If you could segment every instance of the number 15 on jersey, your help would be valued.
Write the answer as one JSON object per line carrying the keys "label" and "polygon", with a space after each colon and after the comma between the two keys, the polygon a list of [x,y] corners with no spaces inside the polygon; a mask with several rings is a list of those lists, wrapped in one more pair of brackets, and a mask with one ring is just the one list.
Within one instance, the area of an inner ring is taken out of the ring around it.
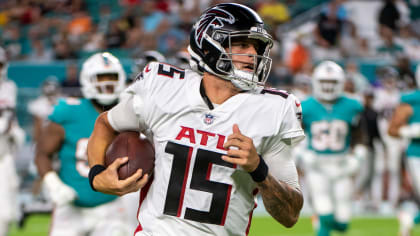
{"label": "number 15 on jersey", "polygon": [[[193,154],[194,148],[189,146],[172,142],[168,142],[164,152],[173,154],[173,162],[167,192],[166,200],[164,206],[164,214],[181,217],[188,180],[190,183],[189,188],[193,190],[205,192],[212,194],[209,211],[203,211],[190,208],[185,209],[184,219],[205,223],[220,225],[224,225],[231,195],[232,185],[224,183],[213,181],[210,178],[213,166],[216,165],[236,169],[236,165],[223,161],[221,158],[222,153],[215,152],[197,148],[194,165],[191,169],[191,162],[194,157]],[[230,178],[232,172],[226,171],[226,178]],[[188,173],[192,171],[191,177]],[[197,201],[202,201],[202,199],[197,199]]]}

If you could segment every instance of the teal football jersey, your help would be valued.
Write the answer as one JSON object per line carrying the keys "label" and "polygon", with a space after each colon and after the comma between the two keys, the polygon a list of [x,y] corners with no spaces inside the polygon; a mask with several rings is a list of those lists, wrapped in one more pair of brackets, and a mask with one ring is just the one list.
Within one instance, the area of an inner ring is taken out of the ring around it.
{"label": "teal football jersey", "polygon": [[[420,123],[420,90],[416,90],[416,91],[401,95],[401,103],[405,103],[410,105],[413,109],[413,113],[409,120],[408,119],[408,124],[416,123]],[[415,139],[411,139],[410,143],[406,151],[407,157],[419,157],[420,159],[420,138],[413,138]]]}
{"label": "teal football jersey", "polygon": [[59,175],[62,181],[73,188],[77,193],[78,197],[75,201],[75,205],[82,207],[93,207],[113,200],[117,197],[93,191],[89,184],[88,176],[89,168],[87,162],[87,144],[89,136],[93,130],[95,121],[99,114],[90,101],[86,99],[66,98],[68,99],[61,99],[55,107],[53,112],[48,119],[62,126],[65,131],[65,136],[60,150],[58,155],[61,163],[59,171]]}
{"label": "teal football jersey", "polygon": [[302,113],[304,130],[308,138],[308,148],[319,154],[338,154],[347,152],[350,146],[351,134],[351,127],[353,123],[357,121],[360,114],[363,110],[363,106],[356,100],[343,96],[337,99],[336,103],[329,105],[322,104],[312,96],[302,102]]}

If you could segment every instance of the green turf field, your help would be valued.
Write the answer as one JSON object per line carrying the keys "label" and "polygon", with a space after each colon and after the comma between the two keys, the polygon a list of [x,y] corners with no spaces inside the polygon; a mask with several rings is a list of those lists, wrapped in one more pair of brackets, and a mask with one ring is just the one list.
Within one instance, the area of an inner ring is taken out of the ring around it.
{"label": "green turf field", "polygon": [[47,236],[49,227],[50,217],[49,215],[34,215],[29,217],[28,217],[24,228],[22,229],[17,229],[14,225],[11,231],[10,236]]}
{"label": "green turf field", "polygon": [[[249,236],[313,236],[310,219],[306,217],[301,217],[297,224],[292,229],[287,229],[278,224],[270,217],[254,217],[252,223],[252,224]],[[352,220],[352,224],[350,226],[350,230],[345,234],[335,234],[333,235],[358,236],[372,236],[376,235],[385,236],[396,236],[397,234],[398,223],[396,219],[388,218],[357,218]],[[14,226],[10,235],[11,236],[44,236],[48,235],[48,225],[50,220],[49,216],[43,215],[35,215],[30,217],[29,217],[24,229],[18,230]],[[413,236],[420,235],[420,227],[416,227],[413,233]]]}

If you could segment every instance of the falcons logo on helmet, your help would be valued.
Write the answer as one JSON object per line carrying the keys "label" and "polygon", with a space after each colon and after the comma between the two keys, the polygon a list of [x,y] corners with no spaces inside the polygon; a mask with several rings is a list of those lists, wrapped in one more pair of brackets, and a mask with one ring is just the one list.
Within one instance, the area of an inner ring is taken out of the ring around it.
{"label": "falcons logo on helmet", "polygon": [[202,45],[203,37],[206,33],[209,28],[212,27],[215,29],[220,28],[224,26],[223,22],[227,22],[231,24],[235,23],[235,19],[233,15],[226,11],[222,9],[216,7],[216,8],[211,9],[203,15],[200,19],[197,24],[197,27],[195,33],[195,39],[197,46],[198,44],[201,49]]}

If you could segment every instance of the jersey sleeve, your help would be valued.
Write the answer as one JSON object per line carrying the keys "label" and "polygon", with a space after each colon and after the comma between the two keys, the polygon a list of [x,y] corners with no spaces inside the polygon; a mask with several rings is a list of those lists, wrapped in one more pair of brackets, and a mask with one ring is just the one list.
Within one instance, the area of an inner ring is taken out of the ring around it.
{"label": "jersey sleeve", "polygon": [[[140,122],[140,117],[135,113],[134,104],[133,100],[137,99],[138,103],[142,103],[140,99],[135,97],[133,94],[129,94],[127,98],[123,100],[115,106],[112,109],[108,111],[107,116],[109,122],[113,129],[119,132],[127,130],[140,130],[145,127],[141,127]],[[141,110],[141,105],[136,105],[140,107]]]}
{"label": "jersey sleeve", "polygon": [[413,105],[417,103],[419,103],[420,97],[418,93],[414,92],[415,93],[411,92],[413,93],[409,93],[403,94],[400,98],[400,103],[404,103],[406,104]]}
{"label": "jersey sleeve", "polygon": [[292,151],[292,143],[288,140],[284,140],[277,136],[270,140],[268,144],[271,148],[262,155],[262,156],[269,167],[269,173],[275,178],[280,181],[284,182],[289,185],[293,187],[298,189],[300,188],[298,179],[298,175],[295,163],[293,158]]}
{"label": "jersey sleeve", "polygon": [[[69,106],[67,101],[65,100],[67,99],[59,99],[58,103],[57,104],[54,108],[52,113],[48,116],[48,119],[53,122],[60,124],[64,123],[69,120],[68,119],[68,118],[73,116],[75,114],[72,114],[70,110],[70,113],[68,107]],[[76,98],[72,98],[70,99],[74,99]]]}
{"label": "jersey sleeve", "polygon": [[280,128],[278,135],[280,139],[286,139],[290,141],[293,146],[302,140],[303,140],[305,136],[303,130],[301,126],[302,112],[301,104],[299,100],[293,95],[290,93],[285,103],[285,108],[283,109],[281,117],[282,117]]}
{"label": "jersey sleeve", "polygon": [[124,99],[109,111],[107,116],[110,124],[114,130],[121,132],[121,131],[130,130],[144,131],[147,127],[145,120],[147,116],[147,108],[151,101],[150,97],[151,97],[154,91],[154,75],[156,75],[158,63],[153,62],[148,64],[140,74],[136,77],[135,82],[124,91]]}
{"label": "jersey sleeve", "polygon": [[355,99],[355,103],[356,111],[359,113],[363,112],[364,108],[364,107],[361,102],[360,102],[356,100]]}
{"label": "jersey sleeve", "polygon": [[291,154],[291,151],[294,146],[304,139],[305,136],[300,123],[302,112],[300,101],[293,95],[289,94],[282,112],[282,118],[279,132],[266,140],[266,145],[262,154],[262,156],[269,166],[269,171],[276,179],[296,188],[299,188],[298,176],[294,160]]}

